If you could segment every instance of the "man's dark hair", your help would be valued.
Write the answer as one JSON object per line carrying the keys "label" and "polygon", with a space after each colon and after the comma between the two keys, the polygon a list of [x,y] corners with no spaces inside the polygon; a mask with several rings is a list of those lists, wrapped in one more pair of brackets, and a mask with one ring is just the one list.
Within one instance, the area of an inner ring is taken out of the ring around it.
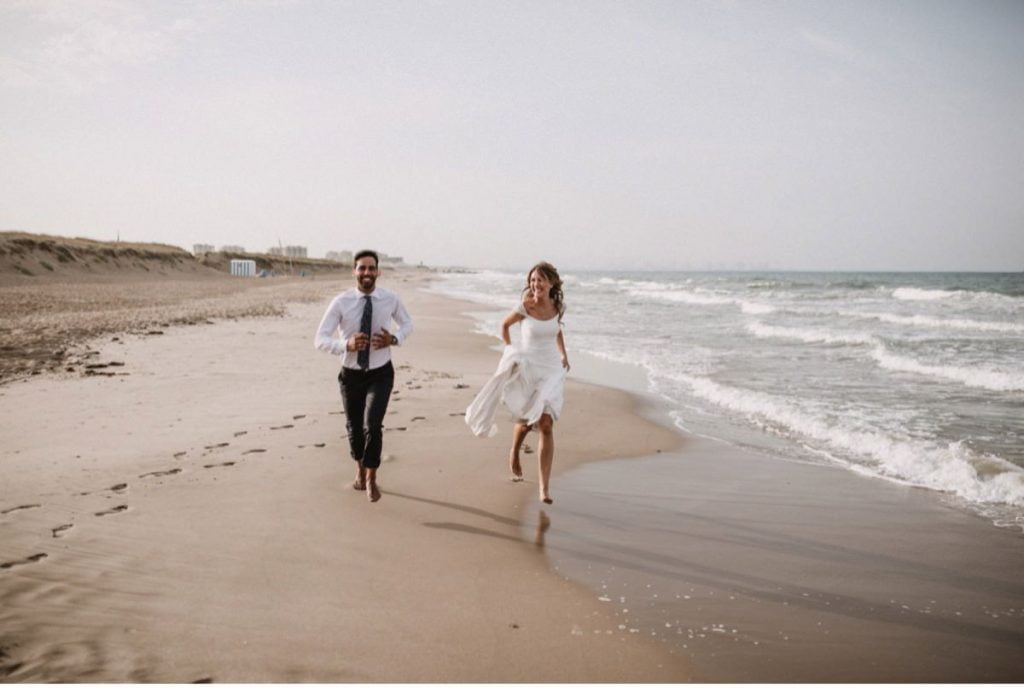
{"label": "man's dark hair", "polygon": [[372,257],[375,261],[376,266],[379,267],[379,257],[376,251],[365,249],[358,252],[354,255],[353,262],[353,268],[357,265],[359,260],[364,257]]}

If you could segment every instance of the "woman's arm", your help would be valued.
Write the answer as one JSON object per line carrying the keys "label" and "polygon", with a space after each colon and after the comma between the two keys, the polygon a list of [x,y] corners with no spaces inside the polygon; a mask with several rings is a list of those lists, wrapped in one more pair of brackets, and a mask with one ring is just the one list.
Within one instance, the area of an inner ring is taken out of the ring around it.
{"label": "woman's arm", "polygon": [[568,359],[564,342],[563,334],[560,329],[556,338],[557,345],[561,353],[561,361],[563,366],[567,371],[571,368]]}
{"label": "woman's arm", "polygon": [[524,316],[518,312],[514,311],[503,320],[501,328],[501,336],[506,346],[511,345],[511,339],[509,329],[515,324],[524,319]]}

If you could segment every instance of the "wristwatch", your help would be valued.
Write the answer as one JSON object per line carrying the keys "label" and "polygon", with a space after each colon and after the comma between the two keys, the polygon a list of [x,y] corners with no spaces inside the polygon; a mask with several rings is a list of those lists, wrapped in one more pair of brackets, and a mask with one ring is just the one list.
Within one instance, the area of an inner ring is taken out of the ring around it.
{"label": "wristwatch", "polygon": [[390,346],[394,346],[398,344],[398,340],[396,336],[397,335],[392,334],[390,338]]}

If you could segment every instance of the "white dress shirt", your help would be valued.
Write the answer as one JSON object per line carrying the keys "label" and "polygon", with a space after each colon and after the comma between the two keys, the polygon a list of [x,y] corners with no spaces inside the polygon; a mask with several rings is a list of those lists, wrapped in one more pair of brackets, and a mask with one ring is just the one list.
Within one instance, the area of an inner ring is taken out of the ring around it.
{"label": "white dress shirt", "polygon": [[[333,298],[321,321],[313,343],[317,349],[336,355],[343,355],[342,366],[348,368],[358,368],[358,352],[347,350],[347,342],[350,337],[359,332],[366,295],[354,287]],[[373,305],[371,335],[380,333],[382,329],[389,329],[392,321],[398,324],[398,330],[390,332],[397,338],[397,345],[401,345],[412,332],[413,327],[411,318],[397,293],[376,286],[370,295]],[[391,360],[390,347],[374,350],[371,343],[369,369],[379,368]]]}

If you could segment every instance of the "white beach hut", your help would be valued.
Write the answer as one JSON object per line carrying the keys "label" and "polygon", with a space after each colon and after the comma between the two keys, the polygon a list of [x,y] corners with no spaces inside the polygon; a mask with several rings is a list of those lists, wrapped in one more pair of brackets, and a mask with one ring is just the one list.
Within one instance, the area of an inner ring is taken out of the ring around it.
{"label": "white beach hut", "polygon": [[256,263],[254,260],[232,259],[230,262],[230,273],[234,276],[247,276],[251,277],[256,275]]}

